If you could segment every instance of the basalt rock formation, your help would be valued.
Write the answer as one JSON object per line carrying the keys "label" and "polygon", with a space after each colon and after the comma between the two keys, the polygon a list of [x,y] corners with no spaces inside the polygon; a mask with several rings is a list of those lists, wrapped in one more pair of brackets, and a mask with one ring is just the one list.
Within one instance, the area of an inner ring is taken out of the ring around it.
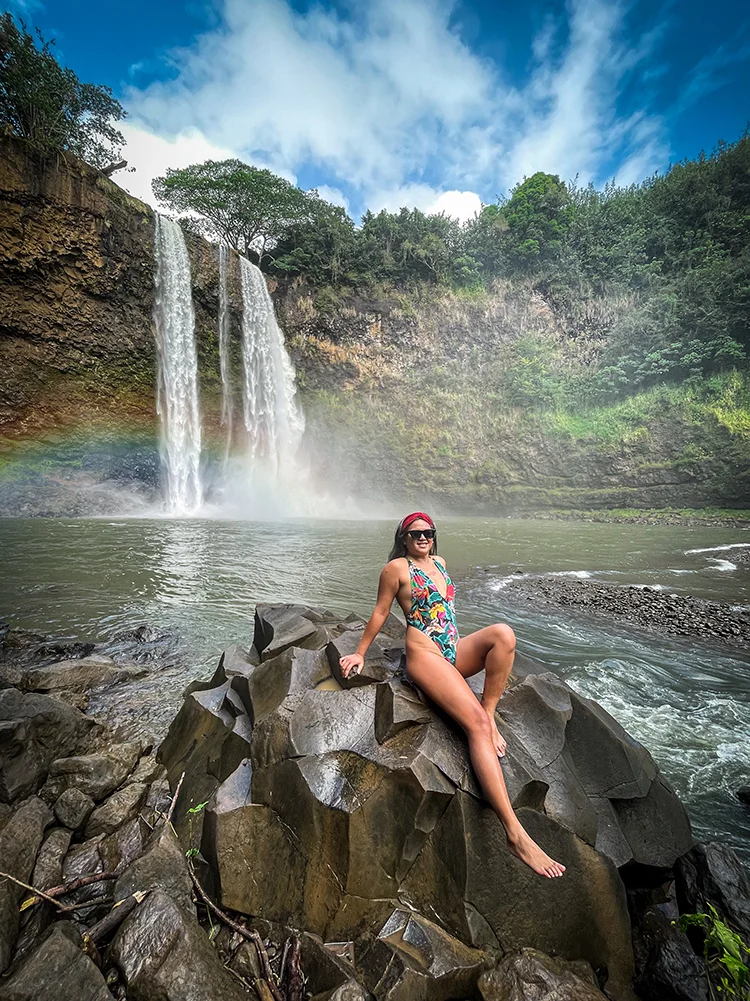
{"label": "basalt rock formation", "polygon": [[[226,651],[210,684],[192,687],[159,752],[173,786],[186,774],[175,815],[178,830],[200,854],[211,890],[224,908],[277,925],[297,927],[328,942],[351,942],[356,977],[378,999],[467,997],[492,957],[528,948],[591,964],[612,998],[630,998],[634,962],[624,876],[638,873],[658,882],[693,845],[686,812],[647,752],[596,704],[577,695],[553,675],[518,672],[502,702],[502,728],[509,745],[502,765],[513,804],[529,832],[568,868],[562,880],[541,879],[508,852],[501,825],[476,786],[463,736],[410,685],[402,673],[402,627],[392,618],[370,649],[362,675],[343,680],[337,660],[356,645],[362,629],[360,621],[343,622],[324,610],[303,606],[258,606],[253,648]],[[188,812],[206,801],[205,811]]]}
{"label": "basalt rock formation", "polygon": [[[157,756],[142,741],[122,738],[72,705],[86,683],[113,683],[91,668],[92,644],[5,632],[6,673],[0,673],[0,950],[0,1001],[206,1001],[521,1001],[528,998],[597,1001],[639,998],[643,1001],[705,1001],[708,993],[700,949],[676,924],[681,912],[711,906],[743,936],[748,928],[746,875],[728,846],[693,846],[685,812],[647,752],[597,706],[520,656],[502,707],[501,725],[510,745],[502,764],[514,805],[530,832],[569,868],[561,880],[538,878],[507,851],[500,823],[488,808],[471,772],[464,737],[411,686],[402,671],[403,624],[391,615],[371,648],[362,675],[343,680],[337,659],[356,646],[364,624],[354,615],[342,620],[322,609],[291,605],[259,605],[252,648],[225,650],[211,680],[193,682]],[[140,663],[152,653],[153,632],[141,630],[113,645]],[[17,686],[40,670],[73,686],[26,693]],[[479,694],[483,678],[470,680]]]}

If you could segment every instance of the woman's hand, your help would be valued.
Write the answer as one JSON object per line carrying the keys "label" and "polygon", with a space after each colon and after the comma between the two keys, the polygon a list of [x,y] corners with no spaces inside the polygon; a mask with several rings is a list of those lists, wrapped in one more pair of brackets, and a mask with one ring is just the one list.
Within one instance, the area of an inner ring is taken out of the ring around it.
{"label": "woman's hand", "polygon": [[343,677],[347,678],[352,671],[356,674],[360,674],[364,664],[364,657],[360,654],[354,654],[345,656],[339,659]]}

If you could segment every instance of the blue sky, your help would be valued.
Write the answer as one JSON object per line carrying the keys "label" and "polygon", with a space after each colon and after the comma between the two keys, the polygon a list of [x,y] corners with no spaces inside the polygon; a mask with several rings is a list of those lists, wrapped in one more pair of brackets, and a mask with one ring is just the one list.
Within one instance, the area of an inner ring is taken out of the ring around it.
{"label": "blue sky", "polygon": [[234,155],[271,169],[346,206],[356,218],[366,207],[395,209],[403,204],[465,216],[538,169],[600,185],[610,178],[629,184],[725,140],[735,140],[750,121],[750,6],[729,0],[614,3],[610,0],[572,0],[568,2],[451,2],[447,0],[377,0],[313,3],[302,0],[164,0],[94,3],[89,0],[14,0],[13,10],[57,40],[58,57],[86,82],[107,83],[128,110],[126,155],[137,171],[115,175],[118,182],[141,197],[148,197],[151,178],[171,166]]}

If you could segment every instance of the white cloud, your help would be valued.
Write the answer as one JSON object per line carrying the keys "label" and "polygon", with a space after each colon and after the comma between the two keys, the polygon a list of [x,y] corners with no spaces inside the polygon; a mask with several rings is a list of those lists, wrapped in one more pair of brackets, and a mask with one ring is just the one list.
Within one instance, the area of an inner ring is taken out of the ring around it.
{"label": "white cloud", "polygon": [[612,172],[612,163],[624,165],[626,175],[665,164],[667,157],[661,120],[645,108],[623,120],[617,110],[618,97],[655,44],[656,35],[646,36],[634,47],[623,44],[625,8],[612,0],[571,0],[565,20],[548,19],[530,49],[531,74],[522,88],[506,83],[501,68],[472,52],[452,26],[452,0],[375,0],[334,10],[315,5],[305,12],[294,11],[286,0],[224,0],[222,22],[170,56],[173,77],[123,95],[132,113],[154,135],[174,135],[188,142],[200,137],[211,149],[234,150],[236,155],[289,176],[319,171],[343,204],[339,183],[372,210],[413,205],[462,217],[472,214],[481,197],[490,202],[523,177],[539,169],[598,182]]}
{"label": "white cloud", "polygon": [[340,189],[326,185],[318,185],[317,190],[320,198],[335,205],[343,207],[349,213],[349,203],[347,199]]}
{"label": "white cloud", "polygon": [[155,177],[164,175],[168,168],[180,168],[211,159],[222,160],[237,156],[231,150],[213,145],[196,128],[188,128],[171,138],[164,138],[127,121],[118,126],[127,142],[122,155],[128,162],[129,167],[135,167],[135,172],[119,171],[113,175],[113,180],[131,194],[155,208],[157,204],[151,188],[151,182]]}
{"label": "white cloud", "polygon": [[432,205],[428,206],[425,211],[432,214],[441,212],[462,222],[466,221],[474,217],[482,208],[482,201],[476,192],[454,190],[445,192],[439,195]]}

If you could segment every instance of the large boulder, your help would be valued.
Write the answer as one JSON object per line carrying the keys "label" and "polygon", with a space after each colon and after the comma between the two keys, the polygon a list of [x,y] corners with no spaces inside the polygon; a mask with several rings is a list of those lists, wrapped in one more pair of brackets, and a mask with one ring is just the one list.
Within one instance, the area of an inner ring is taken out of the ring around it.
{"label": "large boulder", "polygon": [[201,850],[222,906],[249,916],[296,926],[328,942],[359,942],[362,981],[377,999],[443,995],[429,961],[381,931],[410,912],[418,922],[435,921],[450,941],[477,952],[531,948],[571,961],[584,960],[606,977],[606,990],[613,999],[630,999],[634,962],[626,894],[618,867],[657,876],[693,845],[686,813],[646,750],[596,704],[575,694],[558,678],[527,666],[517,672],[501,706],[509,750],[501,761],[512,803],[529,833],[568,868],[563,879],[543,880],[508,852],[501,823],[485,802],[471,767],[465,737],[453,722],[428,704],[403,676],[398,639],[384,632],[367,670],[354,682],[339,677],[338,657],[356,648],[363,624],[299,606],[259,606],[252,656],[224,656],[211,687],[190,691],[159,753],[174,789],[184,771],[185,783],[175,816],[182,835],[192,826],[190,846]]}
{"label": "large boulder", "polygon": [[111,834],[138,814],[146,799],[148,792],[148,786],[142,783],[134,782],[128,784],[114,793],[91,813],[84,833],[87,838],[93,837],[100,833]]}
{"label": "large boulder", "polygon": [[697,845],[680,860],[676,868],[676,886],[679,905],[682,913],[706,912],[708,904],[714,905],[719,914],[746,942],[750,944],[750,877],[735,853],[729,846],[717,843]]}
{"label": "large boulder", "polygon": [[99,753],[55,759],[50,765],[48,778],[40,794],[47,802],[54,803],[66,789],[75,788],[83,792],[97,802],[101,801],[121,785],[135,767],[142,753],[142,744],[138,741],[111,744],[107,749]]}
{"label": "large boulder", "polygon": [[24,690],[47,693],[65,690],[76,692],[85,692],[95,688],[105,687],[130,681],[140,677],[147,673],[145,668],[128,665],[118,665],[109,657],[94,654],[84,658],[60,661],[26,671],[21,680],[21,686]]}
{"label": "large boulder", "polygon": [[154,889],[124,922],[111,945],[111,954],[125,981],[129,1001],[207,1001],[247,1001],[247,995],[237,980],[224,968],[218,955],[194,915],[175,902],[162,889]]}
{"label": "large boulder", "polygon": [[[38,854],[30,882],[35,888],[45,891],[62,883],[62,864],[70,844],[72,832],[62,827],[55,827],[48,832]],[[21,916],[21,930],[17,945],[17,954],[26,954],[40,934],[53,921],[56,911],[55,907],[50,903],[43,901]]]}
{"label": "large boulder", "polygon": [[114,1001],[101,973],[90,959],[81,949],[81,937],[72,925],[66,922],[57,922],[46,938],[14,973],[0,988],[0,1001]]}
{"label": "large boulder", "polygon": [[42,695],[23,693],[14,688],[0,689],[0,802],[12,802],[36,792],[43,782],[52,761],[77,749],[95,722],[59,700]]}
{"label": "large boulder", "polygon": [[[32,797],[20,805],[0,833],[0,861],[2,870],[19,880],[28,883],[31,877],[39,850],[42,844],[45,829],[52,819],[52,813],[41,799]],[[0,973],[4,972],[9,965],[19,929],[19,904],[26,891],[16,883],[6,878],[0,878]]]}

